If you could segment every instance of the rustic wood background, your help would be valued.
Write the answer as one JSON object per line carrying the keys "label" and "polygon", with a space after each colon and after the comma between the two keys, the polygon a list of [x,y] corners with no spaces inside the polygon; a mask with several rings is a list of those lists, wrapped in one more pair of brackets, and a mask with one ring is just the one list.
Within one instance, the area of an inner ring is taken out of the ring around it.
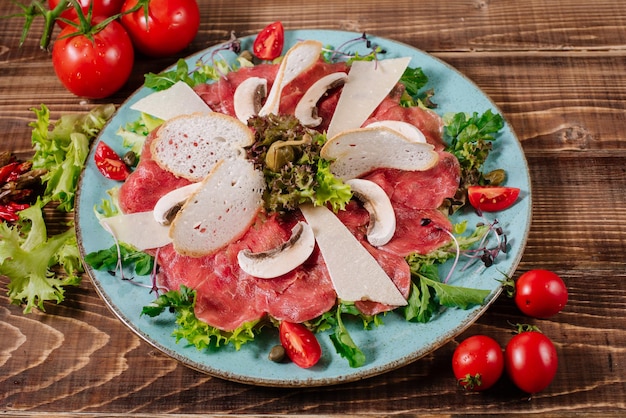
{"label": "rustic wood background", "polygon": [[[457,416],[520,413],[565,416],[576,413],[620,416],[626,409],[626,260],[626,120],[626,2],[610,0],[526,0],[438,0],[249,1],[245,0],[199,1],[202,17],[200,33],[181,57],[228,39],[232,31],[241,36],[255,33],[272,21],[281,20],[287,29],[315,28],[363,31],[409,44],[444,60],[468,76],[496,102],[522,142],[531,173],[533,197],[533,223],[518,273],[537,267],[556,271],[568,284],[571,299],[563,312],[549,320],[531,321],[554,339],[560,359],[558,374],[549,389],[530,397],[514,388],[507,378],[487,393],[469,394],[456,389],[450,366],[451,355],[458,342],[471,334],[486,333],[504,344],[509,338],[510,322],[530,322],[503,296],[468,331],[426,357],[391,373],[349,384],[321,388],[279,389],[248,386],[218,379],[193,371],[160,353],[134,335],[109,312],[87,278],[78,289],[70,290],[63,305],[46,305],[46,313],[22,314],[21,308],[10,304],[3,289],[0,298],[0,414],[30,416],[204,414],[266,415],[271,414],[382,416],[418,414]],[[64,113],[89,110],[97,102],[81,100],[66,92],[55,77],[48,53],[38,49],[38,25],[21,49],[17,44],[21,31],[20,19],[1,19],[0,24],[0,149],[31,156],[29,123],[34,117],[29,109],[45,102],[55,118]],[[175,62],[178,56],[165,59],[138,58],[131,79],[122,91],[102,102],[120,103],[142,83],[144,72],[157,72]],[[3,0],[1,14],[17,13],[19,9],[11,2]],[[50,213],[51,233],[65,220]],[[0,287],[6,290],[7,278],[0,278]]]}

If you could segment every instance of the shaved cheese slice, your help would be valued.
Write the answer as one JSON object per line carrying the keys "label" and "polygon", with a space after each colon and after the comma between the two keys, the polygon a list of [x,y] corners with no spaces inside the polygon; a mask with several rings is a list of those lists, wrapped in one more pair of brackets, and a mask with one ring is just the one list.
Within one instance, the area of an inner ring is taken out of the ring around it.
{"label": "shaved cheese slice", "polygon": [[104,229],[112,233],[117,241],[131,245],[137,249],[142,250],[158,248],[168,244],[172,241],[169,236],[169,226],[164,226],[155,221],[154,216],[152,211],[123,214],[101,219],[100,222]]}
{"label": "shaved cheese slice", "polygon": [[184,82],[180,81],[166,90],[159,91],[151,94],[139,100],[131,106],[131,109],[139,111],[160,119],[168,120],[178,116],[196,113],[208,113],[212,112],[211,108],[201,99],[189,85]]}
{"label": "shaved cheese slice", "polygon": [[259,112],[259,116],[266,116],[269,114],[278,114],[280,102],[280,98],[284,87],[309,68],[319,60],[322,49],[322,43],[317,41],[309,40],[296,43],[292,48],[290,48],[283,58],[276,77],[268,95],[266,102]]}
{"label": "shaved cheese slice", "polygon": [[410,57],[376,61],[357,61],[353,62],[327,131],[327,137],[330,138],[346,130],[359,128],[367,119],[397,83],[410,62]]}
{"label": "shaved cheese slice", "polygon": [[323,206],[302,205],[300,208],[307,222],[313,230],[315,238],[325,262],[332,281],[339,298],[346,301],[368,300],[394,306],[403,306],[408,304],[391,279],[385,272],[375,259],[352,234],[340,220],[327,208]]}

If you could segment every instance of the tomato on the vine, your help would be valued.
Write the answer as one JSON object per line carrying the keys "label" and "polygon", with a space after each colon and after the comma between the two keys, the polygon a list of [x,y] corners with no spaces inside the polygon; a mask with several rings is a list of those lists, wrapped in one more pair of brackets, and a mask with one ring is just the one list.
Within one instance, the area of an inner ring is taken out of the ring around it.
{"label": "tomato on the vine", "polygon": [[284,30],[282,22],[278,21],[270,24],[260,31],[254,41],[252,50],[254,55],[258,58],[264,60],[273,60],[281,55],[284,45]]}
{"label": "tomato on the vine", "polygon": [[[148,2],[144,0],[127,0],[123,3],[121,22],[128,32],[137,50],[145,55],[155,57],[162,57],[172,55],[179,52],[188,46],[194,39],[198,31],[200,23],[200,12],[196,0],[152,0]],[[127,13],[135,8],[138,4],[142,6],[133,12]]]}
{"label": "tomato on the vine", "polygon": [[[82,10],[84,15],[87,15],[89,10],[90,4],[93,4],[92,9],[92,17],[108,17],[113,16],[119,13],[125,0],[77,0]],[[78,18],[76,8],[72,5],[64,11],[60,16],[60,17],[70,21],[74,21]],[[67,3],[67,0],[48,0],[49,9],[54,10],[61,1]],[[58,25],[63,28],[69,25],[68,23],[61,20],[57,20]]]}
{"label": "tomato on the vine", "polygon": [[539,331],[525,331],[516,335],[510,340],[505,349],[505,368],[509,376],[515,385],[520,389],[530,394],[540,392],[546,388],[552,381],[555,377],[558,365],[558,359],[556,350],[551,340]]}
{"label": "tomato on the vine", "polygon": [[[87,33],[75,27],[68,26],[61,31],[55,41],[52,53],[52,60],[54,69],[61,83],[71,92],[78,96],[94,99],[107,97],[119,90],[127,81],[132,71],[134,60],[134,51],[131,41],[123,27],[117,21],[110,21],[104,28]],[[99,24],[100,18],[95,18],[94,25]]]}
{"label": "tomato on the vine", "polygon": [[452,362],[453,371],[459,385],[467,390],[474,391],[480,391],[485,390],[491,387],[498,381],[502,374],[504,369],[504,356],[500,345],[493,339],[484,335],[474,335],[462,341],[453,353]]}
{"label": "tomato on the vine", "polygon": [[279,336],[281,344],[285,349],[287,356],[297,365],[303,368],[309,368],[315,365],[321,357],[322,352],[321,347],[314,334],[302,324],[283,321],[279,327]]}
{"label": "tomato on the vine", "polygon": [[539,269],[524,272],[515,282],[515,287],[514,300],[519,309],[526,315],[537,318],[547,318],[556,314],[562,310],[567,303],[568,299],[568,291],[566,286],[562,279],[555,273],[551,271]]}
{"label": "tomato on the vine", "polygon": [[520,192],[520,188],[499,186],[470,186],[468,189],[468,197],[471,205],[478,210],[486,212],[493,212],[503,210],[513,205],[517,198]]}
{"label": "tomato on the vine", "polygon": [[128,166],[123,161],[117,153],[109,146],[105,143],[101,141],[98,144],[96,148],[94,159],[96,166],[100,172],[102,174],[107,178],[118,181],[122,181],[126,179],[130,173]]}

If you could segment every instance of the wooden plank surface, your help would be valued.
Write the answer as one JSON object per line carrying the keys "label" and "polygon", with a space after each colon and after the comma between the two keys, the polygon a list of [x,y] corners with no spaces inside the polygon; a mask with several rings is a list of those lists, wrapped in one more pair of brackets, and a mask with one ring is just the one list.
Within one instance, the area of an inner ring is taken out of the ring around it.
{"label": "wooden plank surface", "polygon": [[[570,300],[564,312],[549,320],[532,320],[556,342],[560,363],[556,379],[546,391],[528,398],[505,379],[493,390],[479,394],[464,393],[456,388],[449,363],[453,350],[464,337],[480,333],[491,335],[504,345],[510,337],[510,323],[529,322],[504,295],[468,331],[421,360],[381,376],[339,386],[297,389],[263,388],[232,383],[193,371],[160,353],[133,334],[110,313],[87,279],[79,288],[69,290],[62,305],[46,305],[46,313],[22,314],[21,307],[10,305],[4,290],[0,295],[0,411],[8,415],[88,415],[227,414],[256,415],[274,414],[380,416],[417,414],[459,416],[514,413],[565,416],[578,413],[620,416],[626,409],[626,290],[626,196],[626,3],[613,1],[541,1],[537,0],[371,1],[199,1],[203,18],[199,34],[183,56],[229,38],[231,30],[240,36],[254,34],[270,21],[281,20],[287,29],[306,28],[337,29],[371,33],[400,41],[429,52],[463,72],[493,99],[518,135],[526,155],[532,180],[533,222],[518,273],[534,268],[548,268],[560,274],[569,286]],[[179,56],[156,60],[138,57],[130,82],[119,92],[105,101],[87,101],[68,94],[55,78],[48,53],[37,49],[37,36],[33,36],[19,49],[20,21],[0,19],[0,149],[30,155],[30,108],[46,103],[55,118],[66,112],[85,111],[98,102],[120,103],[142,83],[145,72],[158,71],[175,62]],[[53,223],[61,228],[62,216],[50,213]],[[3,1],[6,15],[18,9]],[[0,288],[6,289],[7,279],[1,278]]]}

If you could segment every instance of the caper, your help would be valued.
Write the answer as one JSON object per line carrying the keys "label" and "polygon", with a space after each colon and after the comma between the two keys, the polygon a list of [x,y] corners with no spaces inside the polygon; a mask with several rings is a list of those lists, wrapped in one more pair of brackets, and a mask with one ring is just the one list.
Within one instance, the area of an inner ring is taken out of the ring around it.
{"label": "caper", "polygon": [[275,141],[269,148],[266,155],[265,161],[267,168],[273,171],[277,172],[284,166],[290,162],[294,160],[295,156],[294,150],[292,146],[287,145],[285,141]]}
{"label": "caper", "polygon": [[130,167],[134,167],[137,163],[138,158],[137,157],[136,153],[133,151],[127,151],[122,158],[123,162]]}
{"label": "caper", "polygon": [[282,345],[278,344],[278,345],[273,346],[268,356],[269,359],[274,362],[281,362],[284,360],[286,353],[284,348]]}
{"label": "caper", "polygon": [[505,170],[501,169],[497,169],[485,174],[484,177],[488,181],[490,185],[492,185],[496,186],[501,184],[504,183],[504,182],[506,178],[506,174]]}

